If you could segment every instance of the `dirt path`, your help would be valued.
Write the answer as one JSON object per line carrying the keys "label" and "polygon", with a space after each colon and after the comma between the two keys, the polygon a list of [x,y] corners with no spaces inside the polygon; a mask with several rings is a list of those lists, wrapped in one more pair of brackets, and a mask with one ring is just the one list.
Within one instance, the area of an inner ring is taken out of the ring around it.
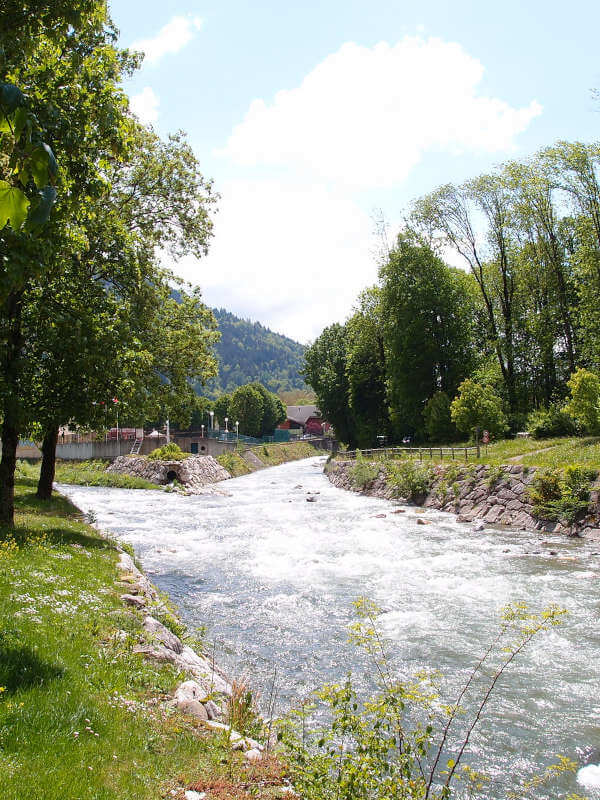
{"label": "dirt path", "polygon": [[534,456],[538,454],[555,448],[558,445],[554,445],[546,447],[537,450],[531,451],[515,456],[508,458],[507,461],[511,463],[518,463],[525,457]]}

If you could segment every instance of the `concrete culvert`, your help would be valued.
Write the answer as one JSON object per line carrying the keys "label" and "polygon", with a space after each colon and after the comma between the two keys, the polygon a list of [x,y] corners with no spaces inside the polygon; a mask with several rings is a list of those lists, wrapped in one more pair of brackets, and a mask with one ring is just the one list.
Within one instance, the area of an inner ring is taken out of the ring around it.
{"label": "concrete culvert", "polygon": [[178,479],[178,475],[176,471],[174,470],[169,470],[167,473],[167,483],[170,483],[177,479]]}

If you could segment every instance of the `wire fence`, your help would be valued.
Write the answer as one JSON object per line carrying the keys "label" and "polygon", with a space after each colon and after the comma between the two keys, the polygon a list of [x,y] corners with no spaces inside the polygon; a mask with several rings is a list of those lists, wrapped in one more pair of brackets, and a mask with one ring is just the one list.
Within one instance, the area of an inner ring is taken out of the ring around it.
{"label": "wire fence", "polygon": [[475,446],[469,447],[465,446],[447,447],[422,447],[414,448],[397,446],[397,447],[376,448],[339,452],[336,456],[336,460],[353,460],[360,456],[374,460],[378,460],[386,458],[412,458],[419,461],[436,459],[459,460],[468,462],[469,458],[480,459],[480,447]]}

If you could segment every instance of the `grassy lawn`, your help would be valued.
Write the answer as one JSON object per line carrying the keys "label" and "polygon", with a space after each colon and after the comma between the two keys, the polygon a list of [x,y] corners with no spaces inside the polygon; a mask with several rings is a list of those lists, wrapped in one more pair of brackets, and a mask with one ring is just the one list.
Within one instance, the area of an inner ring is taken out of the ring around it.
{"label": "grassy lawn", "polygon": [[[116,488],[141,489],[165,489],[139,477],[115,473],[105,472],[109,462],[102,460],[91,460],[82,462],[66,461],[57,461],[55,478],[56,482],[60,483],[89,486],[100,486]],[[37,480],[39,473],[39,464],[30,464],[26,462],[19,462],[18,469],[19,476]]]}
{"label": "grassy lawn", "polygon": [[[131,651],[142,635],[141,614],[124,609],[119,596],[125,589],[115,586],[117,554],[116,545],[82,522],[79,514],[64,498],[56,497],[48,504],[35,499],[35,478],[19,477],[17,488],[17,529],[0,529],[0,783],[2,800],[132,800],[153,800],[164,797],[183,798],[183,788],[199,782],[230,787],[220,798],[244,797],[240,781],[255,783],[258,798],[274,797],[275,789],[262,789],[260,769],[243,766],[241,754],[232,752],[222,739],[197,728],[197,723],[171,710],[163,701],[182,678],[171,666],[152,665]],[[112,636],[117,629],[128,633],[122,640]]]}
{"label": "grassy lawn", "polygon": [[[553,468],[563,467],[569,464],[576,464],[600,470],[600,439],[596,437],[588,437],[586,438],[575,438],[563,439],[550,449],[532,456],[526,456],[521,460],[522,464]],[[543,439],[540,445],[544,446]]]}

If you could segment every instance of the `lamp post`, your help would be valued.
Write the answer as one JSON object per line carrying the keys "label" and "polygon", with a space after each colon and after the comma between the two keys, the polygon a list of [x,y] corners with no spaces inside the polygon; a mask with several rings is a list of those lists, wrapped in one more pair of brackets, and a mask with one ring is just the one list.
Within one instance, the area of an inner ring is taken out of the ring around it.
{"label": "lamp post", "polygon": [[203,423],[201,426],[201,438],[204,438],[204,429],[205,427]]}
{"label": "lamp post", "polygon": [[214,430],[214,411],[212,410],[209,411],[210,421],[210,430]]}
{"label": "lamp post", "polygon": [[239,440],[239,421],[237,421],[235,422],[236,430],[236,438],[238,442]]}
{"label": "lamp post", "polygon": [[228,434],[228,417],[226,417],[224,418],[225,428],[225,434]]}

